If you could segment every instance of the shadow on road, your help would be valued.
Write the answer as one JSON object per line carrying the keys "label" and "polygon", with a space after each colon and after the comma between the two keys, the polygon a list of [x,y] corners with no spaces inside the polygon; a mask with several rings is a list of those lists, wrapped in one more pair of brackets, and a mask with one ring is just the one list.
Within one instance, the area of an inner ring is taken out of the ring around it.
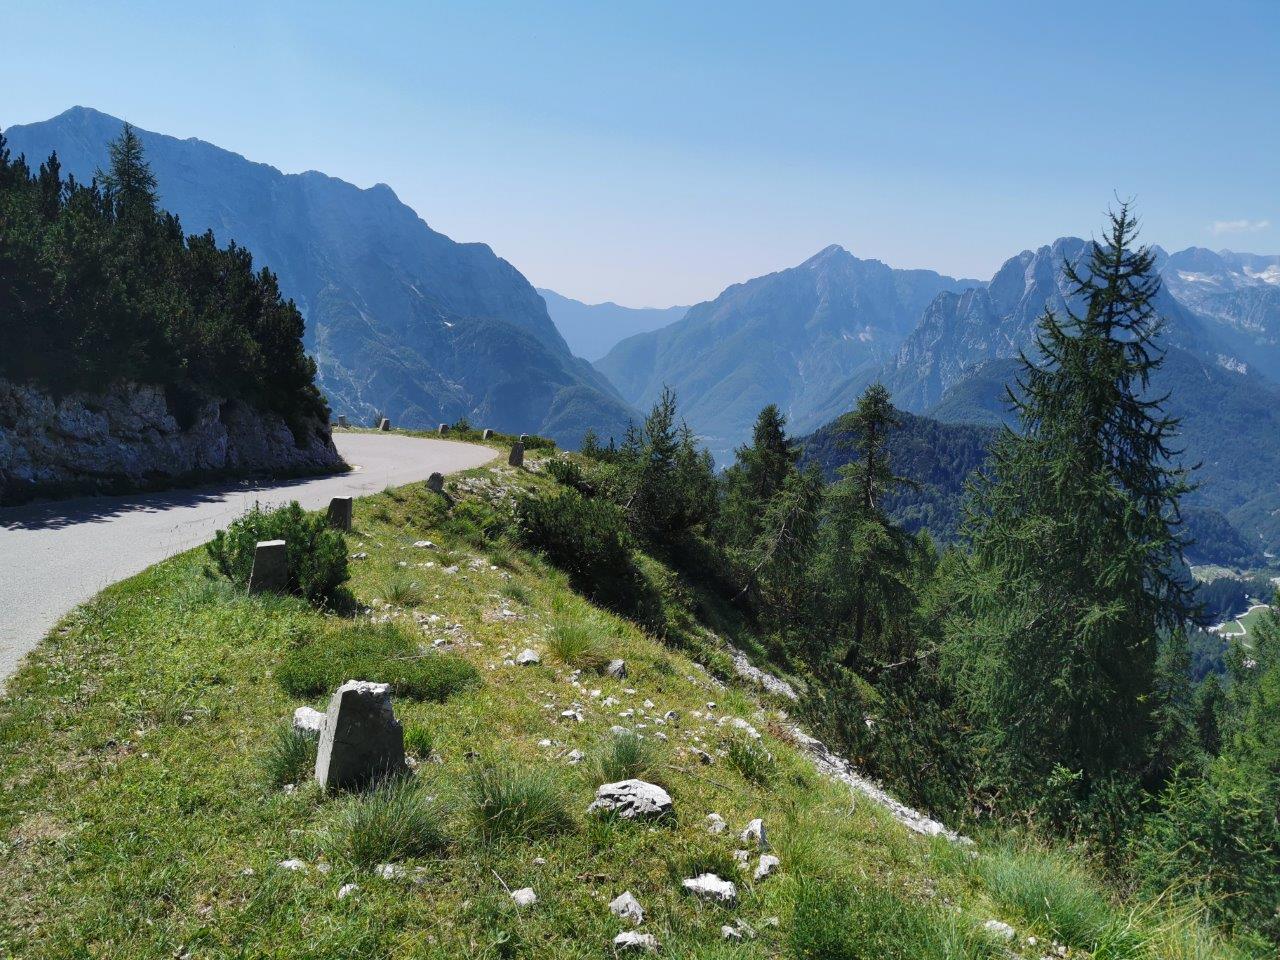
{"label": "shadow on road", "polygon": [[220,501],[232,494],[242,495],[261,490],[275,497],[282,491],[330,476],[323,474],[317,476],[301,477],[281,480],[233,481],[199,487],[161,492],[144,492],[114,496],[86,497],[55,501],[47,501],[0,509],[0,529],[51,530],[87,523],[104,522],[128,513],[162,512],[170,509]]}

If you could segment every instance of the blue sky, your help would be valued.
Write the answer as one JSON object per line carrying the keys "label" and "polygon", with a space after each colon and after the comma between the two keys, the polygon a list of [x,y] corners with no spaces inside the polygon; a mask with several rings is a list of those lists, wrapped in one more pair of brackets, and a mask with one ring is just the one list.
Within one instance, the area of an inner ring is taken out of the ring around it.
{"label": "blue sky", "polygon": [[364,186],[385,181],[433,227],[461,241],[486,241],[536,283],[582,299],[655,306],[709,299],[730,283],[797,263],[832,242],[891,264],[987,278],[1007,256],[1067,233],[1091,234],[1114,193],[1136,196],[1149,242],[1280,253],[1280,0],[1130,2],[658,3],[20,3],[0,0],[0,126],[48,118],[74,104],[89,105],[166,134],[199,137],[291,172],[315,168]]}

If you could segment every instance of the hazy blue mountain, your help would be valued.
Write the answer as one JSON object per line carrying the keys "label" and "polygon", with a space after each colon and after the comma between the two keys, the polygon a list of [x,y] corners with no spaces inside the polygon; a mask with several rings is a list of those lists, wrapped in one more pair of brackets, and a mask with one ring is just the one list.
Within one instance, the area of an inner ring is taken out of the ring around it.
{"label": "hazy blue mountain", "polygon": [[[366,421],[380,413],[405,426],[430,426],[462,416],[507,432],[536,432],[576,445],[586,427],[618,437],[633,413],[605,378],[572,354],[547,314],[545,303],[520,272],[482,243],[460,244],[433,230],[385,184],[363,189],[317,172],[289,174],[196,139],[183,140],[139,130],[158,183],[162,205],[179,215],[187,232],[213,231],[221,242],[235,240],[278,274],[283,292],[296,301],[307,321],[306,345],[318,364],[318,380],[335,412]],[[12,151],[36,163],[56,149],[65,170],[86,181],[106,162],[106,144],[120,132],[121,120],[78,106],[50,120],[6,130]]]}
{"label": "hazy blue mountain", "polygon": [[[917,327],[905,338],[893,362],[881,373],[898,406],[921,413],[940,401],[946,392],[986,361],[1016,357],[1021,350],[1034,350],[1036,327],[1047,306],[1060,315],[1068,308],[1081,308],[1069,296],[1069,285],[1063,274],[1066,263],[1082,270],[1091,242],[1069,236],[1034,251],[1026,250],[1005,262],[988,284],[959,293],[940,293],[925,309]],[[1216,328],[1178,301],[1167,288],[1157,296],[1157,307],[1165,321],[1164,342],[1225,365],[1231,365],[1223,351],[1230,351]]]}
{"label": "hazy blue mountain", "polygon": [[663,308],[634,308],[622,306],[612,302],[589,304],[567,297],[545,288],[535,288],[545,301],[549,315],[575,355],[594,361],[606,355],[612,347],[625,338],[664,327],[681,319],[689,309],[686,305]]}
{"label": "hazy blue mountain", "polygon": [[1216,252],[1201,248],[1190,248],[1161,258],[1161,275],[1166,288],[1181,303],[1209,322],[1227,351],[1221,359],[1223,363],[1255,369],[1280,383],[1280,256],[1262,256],[1225,250]]}
{"label": "hazy blue mountain", "polygon": [[[1181,419],[1178,444],[1182,449],[1181,461],[1188,466],[1199,466],[1193,477],[1199,487],[1187,497],[1187,504],[1224,515],[1247,539],[1252,548],[1280,552],[1280,387],[1257,373],[1232,368],[1178,346],[1169,346],[1163,366],[1152,379],[1151,396],[1168,395],[1165,410]],[[1005,402],[1006,387],[1013,387],[1019,361],[1006,358],[980,362],[967,370],[925,411],[929,417],[948,422],[1017,425]],[[1220,543],[1226,539],[1211,532],[1210,518],[1200,514],[1198,526],[1204,539]]]}
{"label": "hazy blue mountain", "polygon": [[864,371],[874,371],[895,353],[904,336],[914,328],[924,307],[942,291],[959,291],[975,281],[961,281],[926,270],[895,270],[878,261],[860,259],[833,245],[797,266],[729,287],[717,299],[691,307],[683,319],[663,329],[630,337],[613,348],[596,366],[616,385],[624,398],[641,409],[653,402],[666,384],[675,389],[688,422],[720,456],[747,437],[758,411],[768,403],[776,403],[789,416],[793,430],[811,429],[821,423],[826,410],[849,410],[848,396],[832,401],[833,389]]}

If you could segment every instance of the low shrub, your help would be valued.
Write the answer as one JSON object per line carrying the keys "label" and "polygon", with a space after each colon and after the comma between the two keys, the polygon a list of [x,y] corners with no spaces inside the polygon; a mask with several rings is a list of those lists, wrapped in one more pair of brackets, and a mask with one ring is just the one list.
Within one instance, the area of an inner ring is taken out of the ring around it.
{"label": "low shrub", "polygon": [[473,768],[469,785],[472,821],[477,836],[482,842],[491,843],[513,840],[532,840],[565,832],[571,828],[572,820],[557,782],[548,772],[482,762]]}
{"label": "low shrub", "polygon": [[544,466],[544,471],[558,483],[575,490],[581,494],[588,497],[594,496],[596,492],[595,486],[589,481],[585,473],[577,462],[567,458],[554,458],[547,461]]}
{"label": "low shrub", "polygon": [[441,701],[480,682],[479,674],[468,661],[453,655],[420,650],[416,640],[395,624],[343,624],[287,652],[275,675],[284,690],[295,698],[308,699],[329,694],[347,679],[358,679],[391,684],[394,696],[418,700]]}
{"label": "low shrub", "polygon": [[377,865],[435,853],[446,847],[448,842],[443,808],[416,776],[407,775],[387,779],[370,790],[349,796],[325,838],[325,848],[334,860],[367,869]]}
{"label": "low shrub", "polygon": [[557,495],[547,497],[525,496],[516,502],[516,520],[520,535],[525,545],[542,553],[552,564],[566,572],[575,588],[601,602],[625,612],[635,606],[643,585],[632,561],[624,514],[616,505],[605,500],[585,498],[575,490],[566,489]]}
{"label": "low shrub", "polygon": [[280,539],[286,541],[289,570],[289,590],[315,602],[331,601],[343,583],[349,579],[346,544],[341,533],[329,527],[323,515],[306,513],[296,501],[280,509],[264,511],[257,506],[230,524],[226,530],[218,531],[206,549],[217,572],[238,584],[247,587],[252,568],[256,544],[261,541]]}
{"label": "low shrub", "polygon": [[270,786],[278,788],[291,784],[300,784],[313,777],[318,745],[316,739],[296,731],[291,725],[277,727],[260,762],[264,779]]}

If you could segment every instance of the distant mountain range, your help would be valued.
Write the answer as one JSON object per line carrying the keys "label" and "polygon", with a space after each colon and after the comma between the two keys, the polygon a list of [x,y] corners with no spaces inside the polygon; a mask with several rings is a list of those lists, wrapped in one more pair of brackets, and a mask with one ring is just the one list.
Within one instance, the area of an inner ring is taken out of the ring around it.
{"label": "distant mountain range", "polygon": [[[794,433],[816,432],[809,446],[822,450],[836,420],[874,379],[887,383],[899,408],[937,422],[994,425],[1012,422],[1004,400],[1022,349],[1034,353],[1035,328],[1046,307],[1060,312],[1070,305],[1063,273],[1065,263],[1080,264],[1090,248],[1087,241],[1068,237],[1010,258],[989,281],[956,280],[926,271],[899,271],[832,246],[799,266],[730,287],[715,300],[692,307],[679,323],[625,340],[596,364],[633,404],[645,407],[667,383],[676,388],[687,420],[723,461],[747,437],[755,415],[766,402],[778,402]],[[1210,526],[1224,515],[1258,547],[1280,554],[1280,258],[1193,249],[1171,254],[1154,248],[1164,284],[1158,300],[1168,357],[1153,386],[1153,393],[1169,393],[1168,410],[1182,419],[1183,462],[1199,465],[1199,488],[1187,501]],[[946,535],[954,521],[955,494],[935,485],[934,493],[911,503],[920,522]],[[912,421],[912,436],[927,434],[950,445],[954,438]]]}
{"label": "distant mountain range", "polygon": [[675,306],[664,308],[635,308],[622,306],[612,302],[589,304],[567,297],[546,288],[536,288],[546,303],[549,315],[575,355],[591,360],[599,359],[621,340],[636,334],[658,329],[680,320],[688,310],[688,306]]}
{"label": "distant mountain range", "polygon": [[[177,213],[189,234],[212,230],[220,242],[236,241],[279,276],[282,291],[297,302],[307,322],[305,344],[318,364],[318,381],[335,412],[366,422],[378,415],[388,416],[398,425],[428,427],[460,417],[507,432],[535,432],[575,446],[586,429],[620,437],[634,412],[602,375],[572,353],[550,318],[543,299],[517,270],[482,243],[460,244],[433,230],[385,184],[363,189],[317,172],[289,174],[196,139],[183,140],[139,130],[165,208]],[[85,181],[107,164],[107,143],[121,132],[122,120],[78,106],[50,120],[5,130],[12,151],[36,165],[56,149],[65,171]]]}
{"label": "distant mountain range", "polygon": [[720,459],[747,436],[758,412],[767,403],[777,403],[789,416],[794,430],[812,427],[848,409],[846,384],[861,373],[872,374],[893,355],[929,303],[942,292],[959,292],[975,284],[924,270],[895,270],[878,261],[860,259],[833,245],[795,267],[729,287],[717,299],[691,307],[681,320],[660,330],[631,336],[595,364],[635,407],[648,407],[668,384],[676,391],[686,418]]}

